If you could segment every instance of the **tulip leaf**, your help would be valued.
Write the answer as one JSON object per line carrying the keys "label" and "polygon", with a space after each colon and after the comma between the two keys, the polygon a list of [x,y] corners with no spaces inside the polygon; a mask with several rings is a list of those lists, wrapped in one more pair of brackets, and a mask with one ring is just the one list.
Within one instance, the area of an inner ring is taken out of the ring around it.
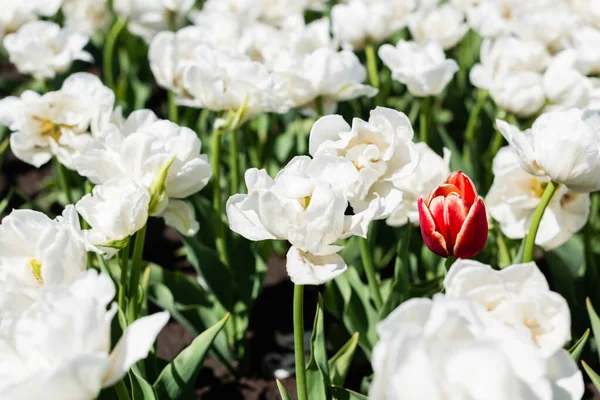
{"label": "tulip leaf", "polygon": [[581,277],[585,263],[584,249],[583,240],[574,234],[566,243],[551,251],[545,252],[545,258],[551,273],[552,281],[554,285],[553,289],[564,297],[567,301],[572,311],[572,319],[578,321],[583,321],[586,317],[575,313],[584,309],[578,305],[583,306],[580,293],[584,293]]}
{"label": "tulip leaf", "polygon": [[282,400],[291,400],[291,397],[287,390],[283,385],[277,378],[276,380],[277,386],[279,390]]}
{"label": "tulip leaf", "polygon": [[319,295],[317,308],[311,340],[311,354],[310,359],[306,368],[306,374],[308,397],[310,399],[331,399],[330,387],[329,368],[327,360],[326,346],[324,332],[324,316],[322,302],[322,297]]}
{"label": "tulip leaf", "polygon": [[600,353],[600,319],[597,314],[589,298],[586,301],[586,305],[590,320],[595,343],[596,345],[596,351]]}
{"label": "tulip leaf", "polygon": [[569,353],[570,353],[572,358],[576,361],[578,361],[585,346],[589,337],[590,329],[588,328],[580,339],[569,349]]}
{"label": "tulip leaf", "polygon": [[397,246],[398,249],[396,257],[394,275],[391,290],[389,295],[385,301],[382,309],[380,313],[380,319],[385,318],[389,313],[403,302],[408,299],[409,289],[409,271],[410,267],[409,262],[409,252],[411,233],[413,228],[411,224],[406,224],[403,232]]}
{"label": "tulip leaf", "polygon": [[201,334],[170,363],[164,368],[153,385],[158,397],[162,400],[165,399],[179,399],[190,392],[192,388],[205,356],[217,335],[222,329],[229,318],[229,313],[218,322],[218,323]]}
{"label": "tulip leaf", "polygon": [[125,248],[128,245],[130,238],[129,236],[126,237],[121,239],[113,240],[104,243],[94,244],[95,246],[102,247],[111,248],[120,250]]}
{"label": "tulip leaf", "polygon": [[590,378],[590,379],[594,385],[597,390],[600,391],[600,377],[585,361],[581,361],[583,367]]}
{"label": "tulip leaf", "polygon": [[333,399],[338,400],[368,400],[367,396],[361,394],[341,387],[336,386],[332,386],[331,388],[333,396]]}
{"label": "tulip leaf", "polygon": [[130,379],[132,390],[132,400],[157,400],[158,398],[151,384],[148,382],[137,373],[133,367],[128,374]]}
{"label": "tulip leaf", "polygon": [[358,344],[359,333],[357,332],[350,338],[328,362],[330,374],[330,380],[332,385],[342,386],[344,383],[353,358],[356,349]]}

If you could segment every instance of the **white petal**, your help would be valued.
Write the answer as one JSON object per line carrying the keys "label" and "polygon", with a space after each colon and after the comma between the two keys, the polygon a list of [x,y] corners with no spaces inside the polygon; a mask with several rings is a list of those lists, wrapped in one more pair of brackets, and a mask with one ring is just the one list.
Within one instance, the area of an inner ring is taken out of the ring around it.
{"label": "white petal", "polygon": [[320,285],[333,279],[348,269],[344,261],[338,254],[334,254],[323,256],[316,256],[312,254],[303,252],[292,246],[289,250],[286,256],[287,262],[286,266],[288,274],[293,283],[297,285]]}
{"label": "white petal", "polygon": [[161,215],[165,220],[168,225],[174,228],[182,234],[187,236],[191,236],[198,232],[199,228],[199,224],[195,217],[194,209],[188,202],[180,200],[174,200],[170,200],[166,209]]}

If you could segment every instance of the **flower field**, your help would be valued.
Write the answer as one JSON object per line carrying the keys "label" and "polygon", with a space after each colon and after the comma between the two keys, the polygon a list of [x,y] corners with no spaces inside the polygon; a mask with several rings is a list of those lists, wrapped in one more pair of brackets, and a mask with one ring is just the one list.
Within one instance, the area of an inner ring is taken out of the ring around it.
{"label": "flower field", "polygon": [[600,2],[593,0],[1,0],[0,19],[0,400],[161,400],[174,399],[421,400],[573,400],[600,398],[600,119]]}

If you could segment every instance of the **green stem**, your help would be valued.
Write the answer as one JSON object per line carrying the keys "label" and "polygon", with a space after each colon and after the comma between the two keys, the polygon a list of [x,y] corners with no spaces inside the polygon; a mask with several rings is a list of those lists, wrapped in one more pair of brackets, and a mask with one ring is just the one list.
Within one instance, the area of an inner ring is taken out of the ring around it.
{"label": "green stem", "polygon": [[128,319],[130,323],[137,319],[138,310],[137,306],[139,302],[138,299],[138,289],[142,266],[142,259],[147,226],[147,224],[136,233],[132,259],[131,264],[131,273],[129,281],[129,308]]}
{"label": "green stem", "polygon": [[126,386],[123,380],[119,380],[114,386],[116,392],[119,399],[120,400],[130,400],[130,397]]}
{"label": "green stem", "polygon": [[118,37],[121,31],[126,25],[126,19],[120,17],[113,25],[107,35],[104,49],[103,58],[104,78],[104,82],[107,86],[113,90],[116,90],[114,78],[113,63],[113,59],[115,51],[115,45]]}
{"label": "green stem", "polygon": [[230,165],[231,187],[231,193],[234,194],[238,192],[240,185],[240,177],[239,156],[239,152],[238,137],[237,130],[233,129],[230,133],[230,144],[229,161]]}
{"label": "green stem", "polygon": [[67,177],[67,172],[65,167],[55,158],[55,166],[57,178],[60,186],[66,197],[68,204],[74,204],[74,200],[72,194]]}
{"label": "green stem", "polygon": [[498,259],[499,267],[504,268],[511,264],[511,259],[506,242],[502,233],[499,229],[496,236],[499,253]]}
{"label": "green stem", "polygon": [[119,308],[124,312],[126,312],[127,289],[128,275],[128,270],[130,247],[131,241],[129,237],[125,248],[121,250],[119,254],[120,258],[119,262],[120,266],[120,272],[121,272],[119,288],[118,296],[118,300]]}
{"label": "green stem", "polygon": [[446,271],[450,271],[449,270],[454,263],[456,262],[457,258],[453,256],[450,256],[446,259],[445,264]]}
{"label": "green stem", "polygon": [[168,116],[170,121],[174,123],[178,123],[179,115],[179,110],[175,100],[175,95],[172,91],[168,91]]}
{"label": "green stem", "polygon": [[422,99],[420,114],[420,132],[419,141],[429,144],[429,132],[430,112],[432,100],[432,96],[429,96]]}
{"label": "green stem", "polygon": [[222,131],[217,129],[213,130],[212,143],[212,162],[213,184],[213,208],[215,212],[215,221],[216,245],[221,261],[227,266],[229,266],[229,258],[227,250],[227,243],[225,230],[222,217],[222,195],[220,183],[221,171],[221,141]]}
{"label": "green stem", "polygon": [[374,299],[377,311],[379,312],[383,306],[383,302],[379,287],[373,262],[371,249],[368,240],[364,238],[359,238],[360,244],[361,256],[370,289]]}
{"label": "green stem", "polygon": [[307,391],[306,378],[305,361],[304,338],[304,317],[303,313],[304,287],[303,285],[294,285],[294,296],[293,313],[295,362],[297,389],[297,394],[298,400],[307,400]]}
{"label": "green stem", "polygon": [[463,152],[464,158],[469,163],[470,173],[471,177],[476,179],[476,166],[478,165],[475,158],[478,153],[479,142],[475,137],[475,132],[481,111],[486,103],[488,96],[488,91],[479,89],[477,100],[470,113],[464,136],[464,143]]}
{"label": "green stem", "polygon": [[533,260],[533,256],[535,245],[535,240],[539,227],[542,218],[545,210],[550,201],[557,189],[559,185],[554,182],[550,181],[546,187],[538,205],[534,213],[528,235],[526,236],[523,257],[523,263],[531,262]]}
{"label": "green stem", "polygon": [[368,44],[365,49],[365,53],[367,62],[367,68],[370,81],[371,85],[372,86],[378,89],[380,86],[378,71],[377,64],[377,60],[374,48],[372,44]]}
{"label": "green stem", "polygon": [[324,114],[323,100],[320,96],[315,99],[316,117],[318,118],[320,118],[325,115]]}

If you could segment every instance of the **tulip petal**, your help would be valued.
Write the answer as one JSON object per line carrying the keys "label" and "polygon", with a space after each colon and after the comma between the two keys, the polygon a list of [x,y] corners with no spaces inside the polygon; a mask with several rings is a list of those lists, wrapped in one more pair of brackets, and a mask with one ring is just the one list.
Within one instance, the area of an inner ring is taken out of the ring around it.
{"label": "tulip petal", "polygon": [[448,252],[446,246],[446,242],[444,238],[440,233],[436,231],[436,223],[428,208],[425,206],[423,198],[419,198],[418,205],[420,224],[421,232],[424,242],[431,251],[443,257],[448,257]]}
{"label": "tulip petal", "polygon": [[480,197],[472,206],[464,222],[461,230],[456,239],[454,247],[454,255],[458,258],[469,258],[480,252],[484,248],[487,241],[488,233],[488,224],[485,206],[482,199]]}
{"label": "tulip petal", "polygon": [[448,238],[448,230],[447,211],[446,198],[441,196],[433,199],[429,205],[429,210],[435,222],[436,228],[435,230],[438,232],[446,239]]}
{"label": "tulip petal", "polygon": [[125,376],[130,367],[138,361],[147,357],[151,347],[159,333],[167,323],[170,316],[166,310],[165,311],[141,318],[133,322],[125,331],[110,355],[110,369],[104,378],[103,387],[109,387]]}
{"label": "tulip petal", "polygon": [[304,252],[293,246],[289,250],[286,256],[287,260],[286,268],[292,282],[297,285],[321,285],[335,278],[347,270],[347,266],[342,258],[337,254],[333,254],[322,256],[318,256]]}
{"label": "tulip petal", "polygon": [[436,197],[445,197],[453,193],[463,196],[459,188],[452,184],[443,183],[432,190],[429,196],[428,204],[429,203]]}
{"label": "tulip petal", "polygon": [[458,188],[460,195],[464,198],[468,205],[472,205],[477,199],[477,192],[474,184],[470,178],[461,171],[456,171],[458,172],[454,172],[447,178],[446,183],[456,186]]}
{"label": "tulip petal", "polygon": [[445,206],[447,227],[446,230],[446,237],[448,250],[451,254],[452,252],[458,236],[469,212],[469,208],[465,200],[459,196],[455,195],[447,196],[444,202]]}

